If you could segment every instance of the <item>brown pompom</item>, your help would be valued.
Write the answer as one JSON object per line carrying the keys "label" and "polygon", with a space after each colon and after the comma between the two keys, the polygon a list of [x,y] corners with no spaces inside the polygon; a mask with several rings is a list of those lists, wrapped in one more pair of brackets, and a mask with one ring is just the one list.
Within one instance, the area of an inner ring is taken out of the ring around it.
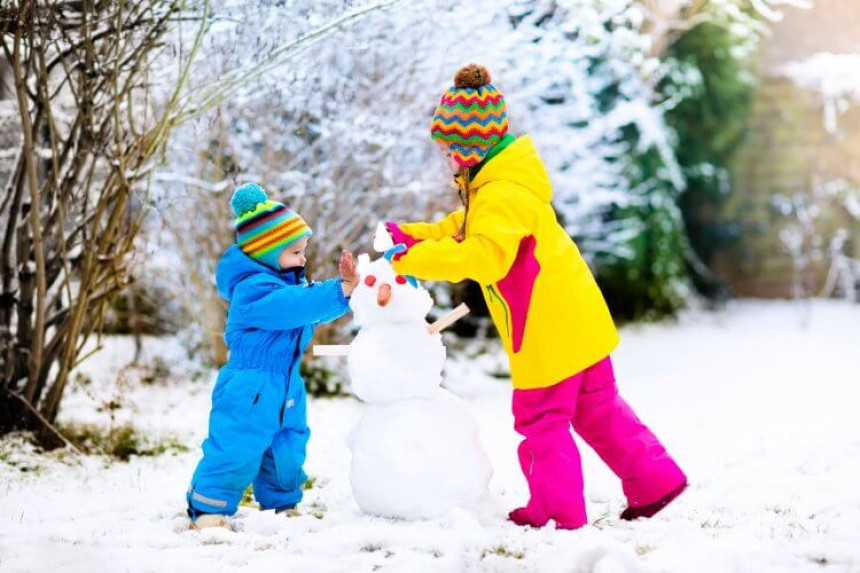
{"label": "brown pompom", "polygon": [[474,89],[491,84],[491,76],[489,71],[483,66],[472,63],[460,69],[456,74],[454,78],[454,84],[456,88],[470,88]]}

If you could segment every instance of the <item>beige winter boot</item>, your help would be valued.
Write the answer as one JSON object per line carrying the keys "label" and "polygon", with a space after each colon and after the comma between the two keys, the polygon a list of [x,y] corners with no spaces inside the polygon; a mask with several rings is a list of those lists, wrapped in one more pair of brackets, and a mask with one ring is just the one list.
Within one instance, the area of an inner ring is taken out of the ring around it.
{"label": "beige winter boot", "polygon": [[214,514],[203,514],[196,519],[190,522],[189,529],[194,530],[200,530],[208,528],[222,528],[231,531],[233,531],[226,517],[222,515]]}

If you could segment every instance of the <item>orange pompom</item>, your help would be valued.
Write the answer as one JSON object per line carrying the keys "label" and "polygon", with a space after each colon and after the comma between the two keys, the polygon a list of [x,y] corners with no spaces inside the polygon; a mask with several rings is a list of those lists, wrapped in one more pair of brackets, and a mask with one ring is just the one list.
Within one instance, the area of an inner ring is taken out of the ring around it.
{"label": "orange pompom", "polygon": [[456,88],[470,88],[474,89],[491,84],[491,76],[486,67],[472,63],[460,69],[456,74],[454,78],[454,84]]}

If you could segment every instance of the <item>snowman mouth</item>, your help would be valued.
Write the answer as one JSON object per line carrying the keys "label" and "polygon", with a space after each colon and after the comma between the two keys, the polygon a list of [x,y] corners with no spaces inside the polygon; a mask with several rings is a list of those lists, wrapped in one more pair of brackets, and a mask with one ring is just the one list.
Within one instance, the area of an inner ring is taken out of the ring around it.
{"label": "snowman mouth", "polygon": [[377,304],[381,307],[387,306],[390,302],[392,297],[392,293],[391,286],[387,284],[382,284],[379,289],[377,295]]}

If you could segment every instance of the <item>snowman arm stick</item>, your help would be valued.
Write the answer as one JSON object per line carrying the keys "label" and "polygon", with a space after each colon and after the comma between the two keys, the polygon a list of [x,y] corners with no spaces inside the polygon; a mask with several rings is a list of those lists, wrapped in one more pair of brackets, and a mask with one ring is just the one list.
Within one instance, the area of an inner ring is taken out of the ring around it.
{"label": "snowman arm stick", "polygon": [[431,334],[437,334],[470,312],[470,308],[464,303],[462,303],[435,322],[428,326],[428,332]]}
{"label": "snowman arm stick", "polygon": [[311,353],[315,356],[348,356],[350,345],[314,345]]}

